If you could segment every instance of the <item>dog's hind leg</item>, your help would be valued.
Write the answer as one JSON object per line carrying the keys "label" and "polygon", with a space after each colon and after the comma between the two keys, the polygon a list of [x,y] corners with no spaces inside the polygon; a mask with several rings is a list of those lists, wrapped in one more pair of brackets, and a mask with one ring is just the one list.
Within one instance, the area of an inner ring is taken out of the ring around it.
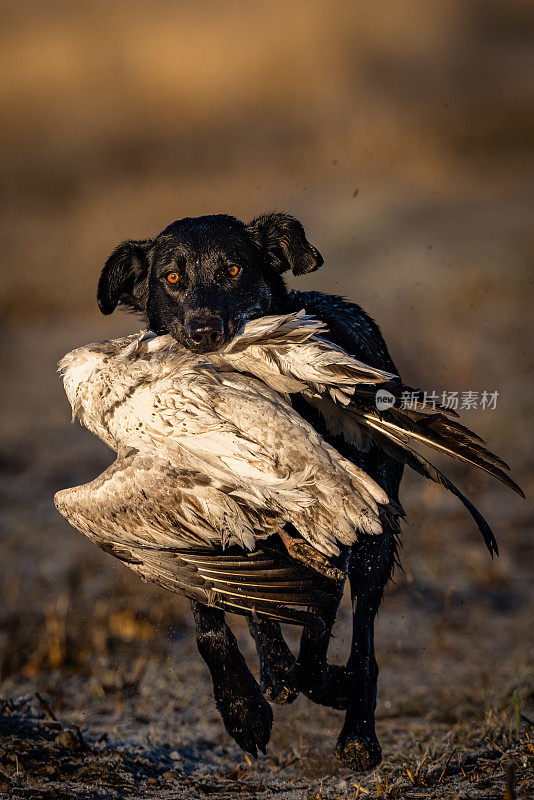
{"label": "dog's hind leg", "polygon": [[232,736],[242,749],[256,757],[258,748],[264,754],[269,740],[273,717],[271,708],[240,652],[234,635],[227,625],[222,611],[204,605],[195,601],[191,601],[196,627],[196,633],[198,649],[209,669],[212,680],[216,705],[222,717],[227,732]]}
{"label": "dog's hind leg", "polygon": [[[328,591],[332,596],[332,601],[326,609],[317,610],[323,620],[325,626],[323,630],[303,627],[298,663],[285,641],[278,623],[264,621],[258,622],[249,619],[249,627],[256,644],[260,665],[260,678],[262,687],[268,699],[279,704],[291,703],[301,691],[317,703],[325,705],[332,705],[337,708],[346,708],[346,695],[344,705],[324,701],[322,690],[328,699],[331,695],[337,697],[337,685],[342,677],[343,667],[328,667],[327,662],[327,651],[333,625],[343,590],[344,569],[348,560],[348,548],[343,555],[326,564],[321,564],[322,570],[317,570],[317,566],[314,562],[315,570],[336,578],[328,581],[329,586]],[[303,541],[284,532],[283,540],[290,554],[294,555],[292,548]],[[302,559],[309,566],[308,559]]]}
{"label": "dog's hind leg", "polygon": [[256,622],[249,618],[249,627],[256,644],[260,668],[260,679],[261,687],[267,699],[278,704],[288,704],[295,700],[299,692],[296,681],[295,668],[296,661],[290,649],[284,640],[279,624],[271,621],[264,621]]}
{"label": "dog's hind leg", "polygon": [[324,630],[304,628],[301,639],[300,648],[296,671],[299,689],[313,702],[339,709],[346,709],[348,700],[348,689],[346,683],[346,672],[345,667],[334,665],[329,665],[327,661],[327,653],[336,614],[343,592],[343,582],[337,582],[335,602],[329,610],[328,616],[322,616],[325,623]]}

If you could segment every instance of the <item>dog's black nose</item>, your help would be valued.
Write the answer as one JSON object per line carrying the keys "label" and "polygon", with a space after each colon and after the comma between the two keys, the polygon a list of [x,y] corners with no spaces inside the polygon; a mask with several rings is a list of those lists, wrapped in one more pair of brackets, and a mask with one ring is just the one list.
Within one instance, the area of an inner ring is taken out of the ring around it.
{"label": "dog's black nose", "polygon": [[187,325],[187,329],[189,340],[194,348],[204,351],[214,350],[222,344],[224,335],[224,325],[222,319],[216,316],[210,316],[193,319]]}

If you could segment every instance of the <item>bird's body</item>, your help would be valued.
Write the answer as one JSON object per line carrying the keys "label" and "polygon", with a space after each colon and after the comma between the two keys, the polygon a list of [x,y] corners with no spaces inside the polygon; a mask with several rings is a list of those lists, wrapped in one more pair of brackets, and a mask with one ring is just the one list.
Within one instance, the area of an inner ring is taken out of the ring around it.
{"label": "bird's body", "polygon": [[[353,545],[359,534],[381,534],[384,515],[397,515],[401,510],[366,472],[344,457],[292,408],[289,395],[299,395],[321,414],[328,430],[365,450],[377,441],[386,451],[458,494],[476,519],[490,549],[497,548],[488,525],[464,496],[408,444],[411,437],[483,468],[515,487],[499,467],[504,464],[481,447],[479,438],[441,413],[430,413],[421,398],[417,410],[403,413],[395,408],[380,414],[371,400],[378,385],[387,386],[398,396],[404,386],[394,374],[366,365],[321,338],[325,326],[301,312],[249,321],[224,349],[203,355],[192,354],[167,335],[156,336],[150,332],[80,348],[65,356],[60,365],[73,416],[118,453],[115,463],[91,483],[58,492],[55,499],[58,510],[77,528],[143,576],[202,601],[228,607],[229,591],[235,608],[277,619],[282,606],[314,607],[321,604],[321,587],[306,568],[263,549],[290,523],[319,557],[336,557],[342,545]],[[228,563],[222,551],[230,546],[238,549]],[[291,621],[304,621],[301,611]]]}
{"label": "bird's body", "polygon": [[[378,504],[388,505],[387,495],[371,478],[335,451],[275,390],[249,375],[227,371],[232,361],[223,354],[197,356],[179,346],[169,337],[143,334],[78,349],[61,361],[66,390],[74,410],[81,422],[119,454],[114,473],[116,481],[120,462],[133,450],[152,459],[151,469],[168,491],[177,481],[167,480],[166,469],[180,469],[189,486],[198,479],[194,490],[197,501],[206,496],[205,525],[191,536],[186,529],[174,533],[174,543],[183,546],[206,546],[230,543],[252,549],[257,538],[263,538],[290,520],[312,544],[329,556],[337,553],[336,541],[347,544],[356,540],[357,532],[380,533]],[[317,326],[294,315],[279,319],[287,321],[283,349],[300,347],[290,339],[293,332],[308,334],[308,349],[327,350],[357,370],[358,362],[312,338]],[[276,374],[276,383],[291,391],[310,387],[291,375]],[[341,388],[332,387],[336,395],[342,395],[343,378],[335,376]],[[266,346],[274,325],[262,331]],[[262,361],[257,354],[258,372],[262,372]],[[324,379],[332,365],[323,366]],[[256,326],[248,323],[243,334]],[[278,329],[278,347],[283,337]],[[227,529],[233,515],[236,521]],[[374,381],[379,374],[373,369]]]}
{"label": "bird's body", "polygon": [[[291,406],[284,394],[301,390],[314,394],[322,390],[346,405],[356,383],[389,379],[389,374],[367,367],[314,335],[324,327],[301,313],[249,322],[224,352],[201,356],[190,353],[169,337],[147,333],[81,348],[65,356],[60,365],[72,411],[86,427],[117,452],[117,461],[91,483],[57,493],[56,507],[77,528],[146,577],[199,599],[198,589],[191,591],[192,571],[202,572],[202,564],[191,565],[191,550],[213,558],[214,550],[238,545],[244,557],[290,522],[303,539],[327,557],[337,555],[340,546],[354,543],[359,533],[381,534],[380,513],[390,505],[386,493],[366,473],[340,455]],[[281,572],[277,600],[309,606],[320,604],[308,570],[295,563],[268,563],[256,551],[248,562],[252,585],[261,569],[270,572],[254,595],[253,586],[243,585],[261,616],[266,588],[272,591],[273,569]],[[204,575],[199,597],[217,603],[217,591],[227,591],[228,576],[215,585],[212,573]],[[232,370],[237,358],[247,375]],[[269,379],[274,389],[249,373]]]}

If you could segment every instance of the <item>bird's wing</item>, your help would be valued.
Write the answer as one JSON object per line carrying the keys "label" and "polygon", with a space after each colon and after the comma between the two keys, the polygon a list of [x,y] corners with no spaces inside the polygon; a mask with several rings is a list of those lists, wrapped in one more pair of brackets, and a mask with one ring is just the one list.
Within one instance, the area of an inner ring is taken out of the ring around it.
{"label": "bird's wing", "polygon": [[129,545],[152,543],[159,548],[174,547],[209,547],[237,544],[252,550],[258,537],[267,535],[279,528],[267,514],[259,516],[237,504],[228,493],[232,488],[200,471],[176,466],[152,454],[143,454],[133,450],[121,456],[98,477],[87,484],[58,492],[55,497],[56,507],[74,527],[100,544],[107,536]]}
{"label": "bird's wing", "polygon": [[[122,456],[101,475],[89,484],[58,492],[55,497],[56,507],[71,524],[146,580],[152,581],[169,590],[221,609],[263,619],[322,627],[320,610],[334,601],[328,583],[318,579],[317,574],[280,553],[278,545],[259,544],[258,548],[249,553],[242,545],[254,546],[257,532],[253,515],[247,520],[239,507],[198,473],[177,469],[134,451]],[[277,528],[271,521],[262,519],[264,537]]]}
{"label": "bird's wing", "polygon": [[[328,526],[324,520],[325,537],[333,546],[337,535],[341,543],[355,542],[358,530],[375,533],[382,529],[378,521],[378,504],[387,505],[389,501],[384,491],[364,473],[355,474],[353,465],[344,461],[301,416],[277,393],[258,380],[233,373],[217,373],[213,367],[196,365],[184,376],[184,367],[179,363],[174,373],[169,361],[165,360],[165,374],[138,388],[115,409],[109,423],[116,439],[128,446],[163,455],[167,462],[185,464],[228,485],[227,492],[243,507],[248,505],[261,514],[276,515],[282,521],[320,504],[331,505],[326,499],[332,490],[334,500],[342,498],[351,519],[342,514],[338,525],[332,515]],[[360,517],[359,521],[354,504],[358,506]]]}
{"label": "bird's wing", "polygon": [[309,390],[328,394],[340,403],[348,404],[356,386],[364,384],[380,384],[397,378],[393,373],[369,366],[321,337],[327,330],[324,324],[307,316],[303,311],[287,315],[262,318],[247,322],[239,333],[225,348],[208,356],[209,360],[220,369],[231,369],[256,376],[277,391],[292,393]]}
{"label": "bird's wing", "polygon": [[148,385],[140,386],[116,409],[109,423],[117,440],[164,458],[167,463],[185,465],[226,485],[226,495],[244,510],[250,509],[262,518],[276,518],[281,526],[289,520],[315,548],[327,555],[338,553],[338,544],[355,543],[359,532],[378,533],[382,530],[379,505],[388,506],[388,496],[373,480],[346,461],[277,393],[254,378],[233,373],[216,373],[213,367],[196,366],[184,377],[184,367],[177,366],[175,374],[166,361],[166,373]]}
{"label": "bird's wing", "polygon": [[[321,414],[331,434],[343,437],[348,444],[365,453],[373,442],[403,463],[444,486],[459,497],[476,521],[490,552],[497,552],[496,542],[487,523],[477,510],[447,477],[411,447],[410,442],[418,443],[484,470],[522,496],[522,489],[504,472],[510,468],[504,461],[485,448],[481,438],[450,417],[458,417],[454,411],[429,401],[424,393],[406,385],[391,371],[368,366],[325,339],[329,334],[325,324],[307,316],[303,310],[282,317],[269,319],[247,332],[248,322],[243,331],[243,340],[222,353],[236,370],[255,375],[276,389],[276,377],[296,383],[293,387],[287,385],[286,392],[299,394]],[[359,308],[338,298],[333,298],[335,309],[329,308],[328,325],[341,326],[344,338],[353,341],[361,357],[364,340],[371,339],[373,346],[366,345],[374,362],[391,369],[393,365],[376,326]],[[377,388],[388,390],[394,400],[394,407],[378,411],[376,404]],[[325,296],[313,296],[314,303],[325,304]],[[402,397],[410,397],[410,408],[403,408]],[[240,352],[242,343],[248,343],[247,348]]]}
{"label": "bird's wing", "polygon": [[455,420],[447,418],[441,411],[431,412],[420,406],[416,409],[392,408],[380,411],[368,398],[357,390],[349,406],[340,406],[327,397],[307,396],[305,400],[318,409],[332,435],[342,435],[347,443],[364,451],[373,443],[400,462],[406,464],[423,476],[443,486],[460,499],[475,521],[491,554],[498,553],[497,543],[489,525],[476,508],[442,472],[413,448],[412,443],[419,444],[485,471],[495,477],[524,498],[523,490],[503,471],[510,468],[502,460],[486,449],[481,438]]}
{"label": "bird's wing", "polygon": [[364,472],[345,459],[332,447],[288,404],[277,394],[255,379],[237,374],[219,373],[220,385],[212,389],[210,405],[220,424],[210,426],[208,431],[187,437],[180,436],[180,445],[193,456],[202,458],[209,464],[218,459],[217,469],[227,468],[234,479],[241,478],[248,496],[242,495],[243,489],[237,489],[232,496],[264,507],[292,524],[314,547],[327,555],[338,553],[337,543],[350,544],[355,542],[359,533],[380,533],[382,529],[379,518],[381,507],[389,506],[389,500],[383,489]]}
{"label": "bird's wing", "polygon": [[[271,546],[260,543],[257,550],[250,552],[239,552],[235,547],[225,551],[185,550],[177,549],[162,551],[154,547],[122,553],[114,552],[113,545],[107,549],[144,578],[152,581],[168,590],[185,595],[207,605],[254,618],[322,628],[321,610],[333,605],[334,582],[322,579],[316,573],[281,552],[278,543]],[[129,561],[130,553],[136,563]]]}

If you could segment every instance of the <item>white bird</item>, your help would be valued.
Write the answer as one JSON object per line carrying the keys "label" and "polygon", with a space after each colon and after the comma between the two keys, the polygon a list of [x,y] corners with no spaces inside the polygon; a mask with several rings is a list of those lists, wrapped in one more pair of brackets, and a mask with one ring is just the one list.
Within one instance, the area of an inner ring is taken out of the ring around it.
{"label": "white bird", "polygon": [[[91,483],[57,493],[56,508],[77,528],[145,577],[198,600],[232,610],[285,621],[317,623],[317,617],[305,611],[329,602],[328,586],[298,560],[330,578],[343,575],[328,559],[357,540],[358,534],[380,534],[383,516],[397,517],[403,510],[390,503],[384,491],[364,472],[334,449],[290,406],[290,395],[299,395],[322,416],[328,430],[365,452],[371,441],[403,463],[450,490],[463,502],[479,526],[490,552],[497,552],[497,544],[487,521],[453,483],[412,447],[412,440],[485,470],[522,495],[521,489],[502,471],[508,466],[484,447],[481,438],[449,417],[455,412],[427,403],[424,394],[404,385],[397,376],[365,365],[321,337],[326,331],[324,324],[301,313],[250,320],[223,350],[194,356],[169,336],[157,336],[150,332],[76,349],[59,363],[74,416],[118,453],[116,462]],[[377,387],[386,388],[395,404],[380,411],[375,404]],[[411,409],[396,402],[408,390]],[[292,558],[272,544],[283,542]],[[288,522],[297,530],[296,538],[288,530]]]}
{"label": "white bird", "polygon": [[[287,393],[301,392],[310,397],[328,396],[333,402],[348,405],[356,384],[385,382],[393,376],[365,365],[316,336],[325,326],[301,313],[250,321],[223,351],[199,356],[185,350],[169,336],[156,336],[150,332],[80,348],[62,358],[60,368],[74,417],[117,452],[117,459],[102,475],[86,485],[57,492],[55,505],[73,526],[147,578],[201,601],[270,618],[301,621],[309,618],[301,609],[317,606],[327,597],[315,575],[300,564],[268,550],[253,551],[259,544],[278,533],[292,555],[333,578],[342,575],[327,559],[339,553],[339,546],[355,543],[359,533],[381,534],[381,514],[396,513],[383,489],[362,470],[341,456],[290,405]],[[234,545],[241,550],[221,558],[221,549]],[[289,522],[302,538],[289,535],[283,528]]]}

